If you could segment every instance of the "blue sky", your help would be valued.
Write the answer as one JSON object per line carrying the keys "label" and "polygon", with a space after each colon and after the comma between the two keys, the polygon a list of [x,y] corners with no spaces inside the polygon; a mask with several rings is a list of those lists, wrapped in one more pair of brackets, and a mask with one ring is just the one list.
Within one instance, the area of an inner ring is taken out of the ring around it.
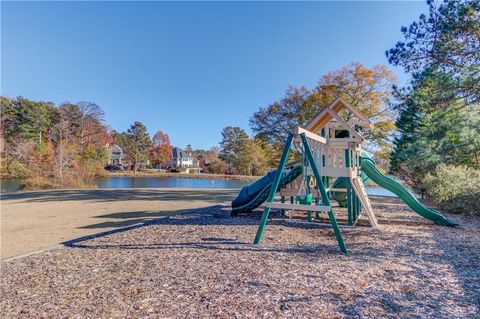
{"label": "blue sky", "polygon": [[[135,120],[143,122],[152,134],[159,129],[169,134],[174,145],[183,147],[190,143],[194,148],[207,148],[220,142],[222,128],[229,125],[241,127],[249,131],[248,119],[254,111],[282,97],[288,85],[313,87],[321,75],[355,61],[361,62],[368,66],[387,63],[383,52],[401,39],[400,27],[409,24],[427,9],[423,2],[155,2],[1,2],[1,94],[11,97],[22,96],[30,99],[51,101],[57,104],[64,102],[94,101],[106,111],[106,123],[118,131],[126,130]],[[407,78],[400,68],[392,68],[403,83]]]}

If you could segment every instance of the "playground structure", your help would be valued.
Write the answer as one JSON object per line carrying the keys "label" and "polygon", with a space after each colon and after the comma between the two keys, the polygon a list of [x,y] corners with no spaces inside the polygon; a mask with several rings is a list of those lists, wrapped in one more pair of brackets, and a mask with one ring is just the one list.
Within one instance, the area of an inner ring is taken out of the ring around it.
{"label": "playground structure", "polygon": [[[313,212],[317,218],[322,214],[327,214],[342,253],[348,253],[333,209],[332,200],[337,199],[337,202],[347,208],[348,225],[353,227],[364,212],[371,227],[377,227],[378,223],[366,192],[365,185],[370,179],[395,194],[417,213],[438,225],[454,227],[457,223],[446,218],[442,215],[419,202],[412,193],[401,184],[382,174],[376,168],[374,162],[363,154],[362,145],[368,143],[361,131],[366,127],[371,127],[370,121],[351,105],[339,98],[328,107],[322,110],[305,128],[297,127],[295,131],[289,134],[283,150],[278,169],[269,173],[264,177],[251,185],[243,188],[239,195],[232,203],[232,214],[250,211],[263,204],[264,210],[254,243],[260,244],[271,209],[306,211],[307,221],[312,222]],[[302,166],[285,167],[292,147],[302,150]],[[280,196],[280,201],[274,201],[278,191]],[[288,197],[290,203],[285,203]]]}

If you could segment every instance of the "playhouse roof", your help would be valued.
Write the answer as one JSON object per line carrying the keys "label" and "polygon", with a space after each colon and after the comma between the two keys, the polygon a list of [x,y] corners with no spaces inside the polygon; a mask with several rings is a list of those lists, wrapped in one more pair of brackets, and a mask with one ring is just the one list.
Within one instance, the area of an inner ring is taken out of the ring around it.
{"label": "playhouse roof", "polygon": [[326,108],[321,111],[306,127],[306,129],[315,133],[319,133],[321,130],[323,128],[334,119],[342,124],[342,125],[349,130],[354,128],[337,114],[344,109],[346,109],[352,113],[357,119],[357,124],[364,126],[370,126],[371,124],[369,120],[364,116],[354,107],[350,104],[341,98],[338,98]]}

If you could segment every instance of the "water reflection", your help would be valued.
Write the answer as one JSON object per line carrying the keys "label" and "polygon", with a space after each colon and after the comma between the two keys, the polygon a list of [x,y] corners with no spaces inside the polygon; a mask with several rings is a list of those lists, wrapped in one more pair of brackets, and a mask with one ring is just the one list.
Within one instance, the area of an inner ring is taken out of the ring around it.
{"label": "water reflection", "polygon": [[165,177],[108,177],[106,178],[99,178],[96,180],[97,188],[103,189],[104,188],[214,188],[218,189],[227,188],[240,188],[250,183],[248,182],[230,180],[197,179],[193,178]]}
{"label": "water reflection", "polygon": [[[105,177],[105,178],[96,178],[96,186],[98,189],[119,188],[192,188],[235,189],[239,189],[246,185],[249,185],[251,182],[228,180],[203,179],[172,177]],[[1,193],[8,193],[18,191],[22,180],[16,179],[6,179],[1,181]],[[396,197],[396,195],[385,189],[377,186],[367,188],[367,194],[372,195]]]}

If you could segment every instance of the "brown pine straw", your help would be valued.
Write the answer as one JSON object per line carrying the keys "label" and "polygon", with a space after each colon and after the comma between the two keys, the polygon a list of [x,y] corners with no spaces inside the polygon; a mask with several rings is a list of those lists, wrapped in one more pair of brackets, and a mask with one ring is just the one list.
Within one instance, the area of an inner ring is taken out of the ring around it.
{"label": "brown pine straw", "polygon": [[380,226],[377,230],[367,227],[341,228],[350,254],[346,256],[340,253],[331,229],[312,225],[289,223],[278,213],[269,221],[262,246],[252,245],[261,212],[231,219],[227,206],[215,206],[172,216],[138,227],[71,242],[66,246],[23,257],[2,262],[0,314],[2,318],[246,318],[478,318],[480,311],[480,219],[471,217],[449,216],[461,222],[461,228],[438,227],[424,220],[393,200],[388,203],[374,203]]}

